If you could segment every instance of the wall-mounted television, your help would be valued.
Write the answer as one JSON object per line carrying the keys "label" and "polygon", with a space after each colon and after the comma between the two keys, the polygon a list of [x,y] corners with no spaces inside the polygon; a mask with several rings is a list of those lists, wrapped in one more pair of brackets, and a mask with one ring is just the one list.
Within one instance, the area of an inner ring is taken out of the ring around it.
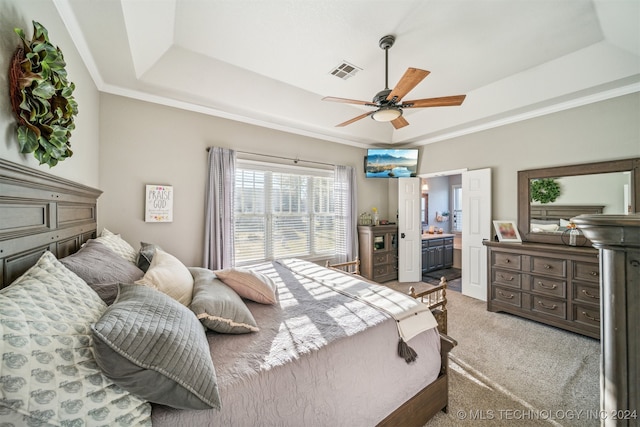
{"label": "wall-mounted television", "polygon": [[388,178],[415,177],[417,174],[418,160],[418,149],[368,149],[367,155],[365,159],[365,173],[367,178]]}

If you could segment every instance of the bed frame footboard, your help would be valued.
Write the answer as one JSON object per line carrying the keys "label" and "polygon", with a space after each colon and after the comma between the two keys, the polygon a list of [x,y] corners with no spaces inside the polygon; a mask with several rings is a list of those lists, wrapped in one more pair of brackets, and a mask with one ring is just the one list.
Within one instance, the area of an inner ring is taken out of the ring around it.
{"label": "bed frame footboard", "polygon": [[446,335],[440,333],[441,349],[441,370],[438,378],[402,405],[377,425],[379,427],[395,427],[399,426],[408,427],[423,427],[427,421],[440,411],[447,412],[448,402],[448,367],[449,353],[457,344],[457,341]]}

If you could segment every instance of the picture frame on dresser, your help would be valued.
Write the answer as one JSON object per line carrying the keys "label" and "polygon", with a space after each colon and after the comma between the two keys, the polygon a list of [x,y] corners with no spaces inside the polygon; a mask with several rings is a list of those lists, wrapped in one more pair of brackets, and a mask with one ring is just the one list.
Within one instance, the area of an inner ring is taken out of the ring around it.
{"label": "picture frame on dresser", "polygon": [[507,243],[511,242],[516,243],[521,243],[522,241],[521,237],[518,231],[515,221],[499,220],[494,220],[493,223],[496,234],[499,242],[503,242]]}

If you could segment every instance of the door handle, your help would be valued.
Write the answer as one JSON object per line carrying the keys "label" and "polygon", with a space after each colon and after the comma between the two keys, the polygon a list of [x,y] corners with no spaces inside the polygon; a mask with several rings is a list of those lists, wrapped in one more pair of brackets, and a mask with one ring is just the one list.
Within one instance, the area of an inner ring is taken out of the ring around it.
{"label": "door handle", "polygon": [[405,233],[401,233],[401,238],[405,239],[403,238],[405,238]]}

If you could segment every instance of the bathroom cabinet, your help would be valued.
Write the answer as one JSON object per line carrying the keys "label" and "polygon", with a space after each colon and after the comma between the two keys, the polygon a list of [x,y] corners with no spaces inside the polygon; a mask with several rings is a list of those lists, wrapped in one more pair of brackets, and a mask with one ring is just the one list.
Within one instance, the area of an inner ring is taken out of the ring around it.
{"label": "bathroom cabinet", "polygon": [[423,238],[422,243],[422,274],[441,269],[453,267],[453,235],[440,237],[436,235]]}

